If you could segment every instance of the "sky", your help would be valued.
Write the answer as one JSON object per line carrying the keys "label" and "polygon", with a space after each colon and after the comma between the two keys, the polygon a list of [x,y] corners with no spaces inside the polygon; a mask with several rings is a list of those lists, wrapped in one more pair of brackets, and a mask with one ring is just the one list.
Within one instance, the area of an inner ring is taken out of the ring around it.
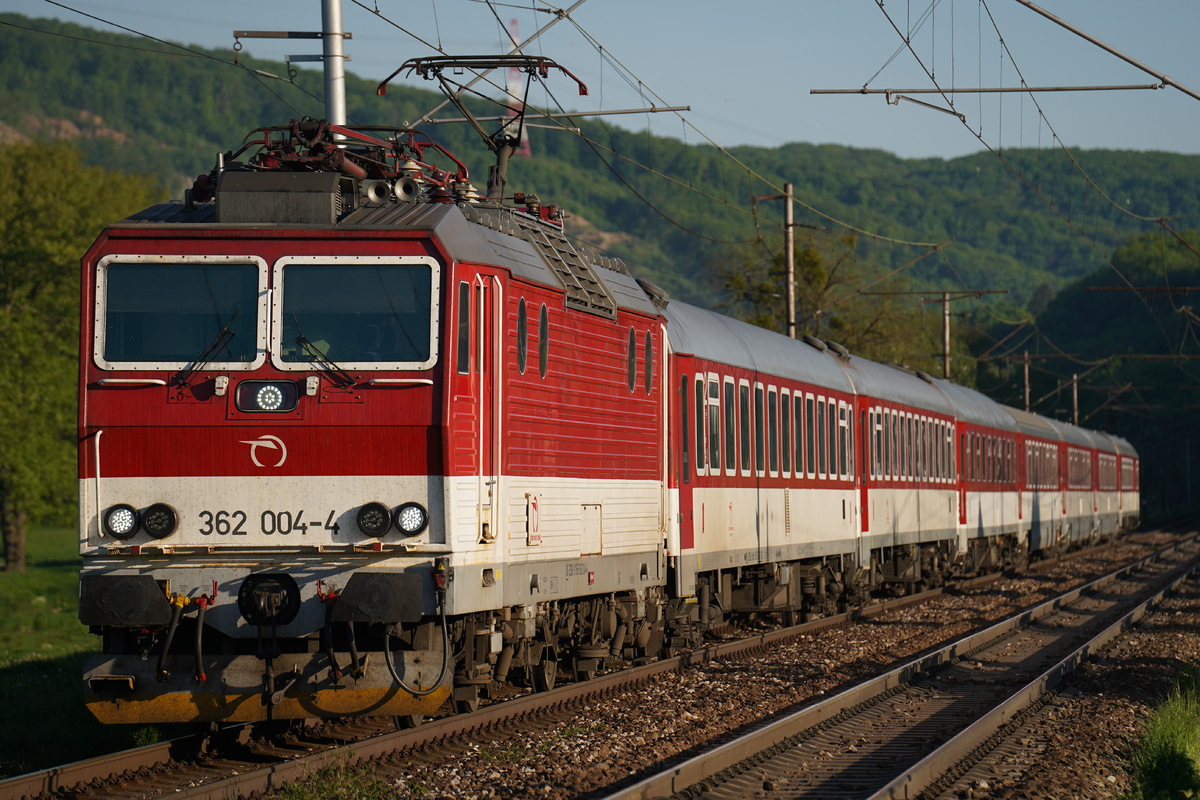
{"label": "sky", "polygon": [[[652,105],[691,106],[682,116],[666,113],[607,118],[610,123],[697,143],[707,138],[725,147],[745,144],[774,147],[797,141],[880,149],[913,158],[950,158],[991,148],[1052,146],[1057,135],[1067,146],[1200,153],[1200,101],[1176,89],[1042,93],[1034,100],[1022,94],[958,94],[954,106],[967,120],[901,100],[890,106],[884,95],[813,95],[812,89],[904,89],[1015,87],[1023,77],[1028,86],[1145,85],[1157,80],[1012,0],[939,0],[898,0],[868,0],[587,0],[525,50],[555,60],[589,86],[589,96],[579,97],[568,79],[553,73],[547,87],[571,110],[640,109]],[[412,0],[342,0],[350,73],[382,80],[408,58],[438,54],[487,55],[507,51],[506,25],[515,17],[523,39],[554,19],[539,0]],[[75,9],[159,38],[232,51],[232,30],[319,30],[322,0],[64,0],[61,6],[41,0],[0,0],[0,10],[105,27],[66,8]],[[1200,93],[1199,0],[1040,0],[1039,6],[1179,83]],[[320,42],[301,40],[246,40],[247,53],[278,61],[287,54],[320,53]],[[910,97],[945,107],[939,95],[915,94]],[[549,97],[535,88],[529,102],[547,106]],[[904,43],[893,23],[913,46],[892,57]],[[433,82],[407,81],[434,90]],[[565,10],[576,0],[556,0]]]}

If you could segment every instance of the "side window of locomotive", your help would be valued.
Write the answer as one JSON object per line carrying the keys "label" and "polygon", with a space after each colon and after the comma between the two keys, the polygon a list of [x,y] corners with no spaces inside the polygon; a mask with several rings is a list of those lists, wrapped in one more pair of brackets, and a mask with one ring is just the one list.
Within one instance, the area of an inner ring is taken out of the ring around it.
{"label": "side window of locomotive", "polygon": [[540,308],[539,317],[539,339],[538,348],[540,377],[544,379],[547,375],[548,361],[549,333],[547,306],[543,303]]}
{"label": "side window of locomotive", "polygon": [[653,341],[650,332],[645,332],[644,347],[644,382],[647,395],[651,393],[653,377]]}
{"label": "side window of locomotive", "polygon": [[709,463],[711,474],[719,474],[721,469],[720,431],[721,426],[720,405],[720,385],[716,376],[708,378],[708,421],[707,430],[709,446]]}
{"label": "side window of locomotive", "polygon": [[724,435],[726,474],[731,475],[735,473],[736,455],[736,416],[735,387],[732,379],[727,379],[724,384],[724,403],[723,407],[724,421]]}
{"label": "side window of locomotive", "polygon": [[706,401],[706,392],[704,379],[703,375],[697,375],[694,385],[695,413],[696,468],[697,474],[704,474],[706,465],[707,450],[705,441],[706,423],[705,417]]}
{"label": "side window of locomotive", "polygon": [[176,263],[150,263],[133,258],[126,261],[102,260],[97,277],[103,324],[97,324],[95,354],[101,366],[112,368],[176,368],[204,358],[211,365],[248,365],[257,360],[265,347],[265,335],[260,335],[260,292],[265,292],[265,268],[254,262],[226,260],[183,261]]}
{"label": "side window of locomotive", "polygon": [[469,374],[471,363],[470,357],[471,349],[470,342],[471,316],[470,305],[471,292],[470,285],[464,281],[459,283],[458,291],[457,314],[456,349],[457,371],[461,374]]}
{"label": "side window of locomotive", "polygon": [[750,442],[751,417],[750,410],[750,391],[748,383],[740,383],[739,388],[739,418],[740,422],[739,431],[740,435],[739,444],[739,456],[740,468],[744,475],[749,473],[751,459],[750,452],[751,447]]}
{"label": "side window of locomotive", "polygon": [[764,391],[762,385],[755,385],[755,468],[757,473],[761,475],[765,470],[765,446]]}
{"label": "side window of locomotive", "polygon": [[517,362],[519,374],[523,375],[526,371],[528,351],[528,328],[526,302],[523,296],[519,302],[516,328]]}
{"label": "side window of locomotive", "polygon": [[[327,360],[344,367],[365,368],[383,364],[428,370],[437,360],[432,341],[437,319],[435,264],[432,260],[394,261],[361,258],[287,257],[277,262],[276,291],[282,286],[279,314],[279,356],[284,364],[306,365]],[[463,315],[464,284],[460,284],[459,351],[462,355]]]}
{"label": "side window of locomotive", "polygon": [[629,393],[633,393],[636,380],[637,355],[636,338],[636,333],[633,327],[630,327],[628,336],[627,357],[627,379]]}

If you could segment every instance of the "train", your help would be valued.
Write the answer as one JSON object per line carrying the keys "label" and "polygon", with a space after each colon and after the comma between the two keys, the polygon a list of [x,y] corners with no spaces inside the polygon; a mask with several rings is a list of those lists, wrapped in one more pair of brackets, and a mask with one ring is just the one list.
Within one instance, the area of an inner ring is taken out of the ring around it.
{"label": "train", "polygon": [[739,614],[775,615],[787,622],[818,618],[866,603],[874,593],[916,591],[1129,531],[1139,523],[1139,457],[1127,440],[998,404],[976,391],[900,366],[876,363],[812,336],[793,339],[681,301],[567,236],[564,211],[530,194],[482,198],[461,161],[416,130],[345,127],[305,118],[255,132],[196,181],[186,200],[158,204],[108,226],[82,258],[78,447],[81,570],[79,616],[103,642],[83,666],[85,705],[102,723],[227,723],[375,715],[414,725],[445,706],[462,713],[514,686],[545,692],[564,680],[686,651]]}

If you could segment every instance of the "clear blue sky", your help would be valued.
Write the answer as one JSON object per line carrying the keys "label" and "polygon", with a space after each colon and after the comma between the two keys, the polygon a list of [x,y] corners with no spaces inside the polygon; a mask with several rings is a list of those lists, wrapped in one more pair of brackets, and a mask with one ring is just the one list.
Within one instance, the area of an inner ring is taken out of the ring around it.
{"label": "clear blue sky", "polygon": [[[904,102],[890,107],[882,96],[812,96],[810,88],[861,88],[902,43],[875,0],[588,0],[565,20],[528,49],[564,64],[591,88],[590,98],[577,98],[565,78],[550,79],[555,95],[576,109],[642,108],[653,100],[638,97],[637,79],[669,105],[691,105],[687,120],[720,145],[751,144],[772,147],[793,141],[841,144],[887,150],[908,157],[952,157],[984,148],[956,118]],[[913,45],[944,87],[1013,86],[1018,83],[1013,60],[1031,86],[1154,83],[1153,79],[1011,0],[944,0],[912,37]],[[1055,131],[1071,146],[1200,153],[1200,102],[1173,88],[1151,91],[1039,95],[1038,100]],[[1200,0],[1041,0],[1042,7],[1183,84],[1200,92]],[[320,28],[320,0],[197,0],[65,0],[63,4],[161,38],[215,48],[232,48],[232,29],[315,30]],[[477,0],[364,0],[364,4],[451,54],[493,54],[506,47],[502,29],[487,4]],[[350,72],[380,80],[407,59],[436,52],[349,0],[343,0]],[[1052,135],[1027,96],[960,95],[956,106],[991,146],[1051,146]],[[929,88],[933,86],[910,53],[902,52],[871,84],[871,88]],[[551,19],[534,0],[498,0],[494,8],[502,21],[518,18],[523,38]],[[104,26],[42,0],[0,0],[0,10]],[[266,59],[319,51],[319,42],[247,40],[247,51]],[[627,127],[683,139],[682,123],[670,114],[610,120]],[[928,0],[886,0],[885,8],[904,31],[930,9]],[[605,63],[580,27],[635,76],[633,87]],[[1002,57],[988,9],[1013,55]]]}

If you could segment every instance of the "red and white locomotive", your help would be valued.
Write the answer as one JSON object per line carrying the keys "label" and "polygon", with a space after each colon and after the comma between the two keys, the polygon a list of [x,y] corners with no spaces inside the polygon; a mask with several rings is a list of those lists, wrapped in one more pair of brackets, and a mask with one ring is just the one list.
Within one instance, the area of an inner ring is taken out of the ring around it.
{"label": "red and white locomotive", "polygon": [[411,130],[366,131],[296,121],[259,132],[244,163],[229,155],[189,203],[160,204],[110,226],[84,256],[79,421],[81,620],[103,636],[104,650],[85,666],[86,704],[102,722],[238,721],[374,714],[418,719],[447,702],[468,710],[505,682],[550,689],[561,672],[583,680],[612,663],[651,659],[695,645],[730,613],[757,611],[813,618],[862,601],[880,584],[927,585],[1000,566],[1078,540],[1113,535],[1138,523],[1137,455],[1126,441],[1000,406],[968,388],[852,356],[834,343],[787,338],[677,301],[568,240],[557,209],[519,195],[513,205],[478,197],[461,163]]}

